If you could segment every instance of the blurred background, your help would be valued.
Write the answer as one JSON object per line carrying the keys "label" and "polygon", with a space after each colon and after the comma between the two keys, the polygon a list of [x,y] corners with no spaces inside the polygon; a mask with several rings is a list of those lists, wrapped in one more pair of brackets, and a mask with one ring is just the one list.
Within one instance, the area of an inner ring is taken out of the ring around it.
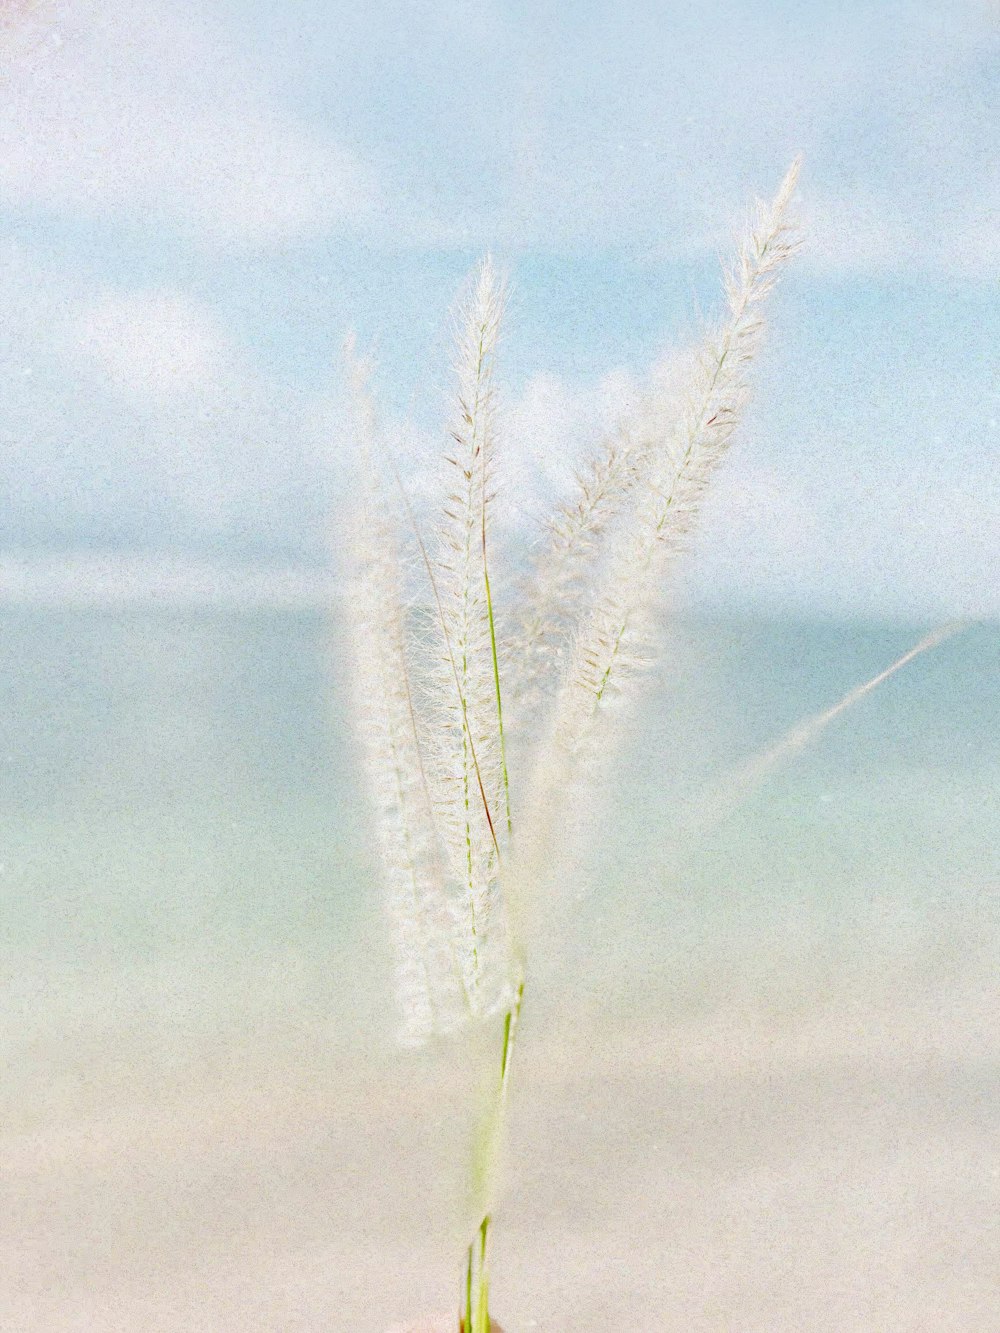
{"label": "blurred background", "polygon": [[[512,295],[501,364],[507,458],[500,506],[514,564],[580,455],[633,401],[649,366],[695,337],[719,306],[718,264],[754,195],[769,196],[799,150],[806,246],[776,294],[752,409],[681,568],[663,663],[587,863],[548,913],[535,947],[507,1193],[498,1223],[497,1310],[507,1329],[1000,1329],[998,954],[1000,942],[1000,471],[999,12],[995,3],[841,3],[409,4],[61,3],[4,6],[0,34],[0,1038],[0,1322],[5,1330],[383,1329],[393,1320],[452,1303],[473,1078],[457,1050],[405,1057],[394,1050],[391,969],[352,738],[337,547],[351,476],[339,347],[350,328],[378,355],[378,393],[415,492],[443,437],[453,294],[486,249],[507,269]],[[976,622],[893,677],[746,800],[708,826],[692,818],[745,760],[897,658],[931,626],[960,617]]]}

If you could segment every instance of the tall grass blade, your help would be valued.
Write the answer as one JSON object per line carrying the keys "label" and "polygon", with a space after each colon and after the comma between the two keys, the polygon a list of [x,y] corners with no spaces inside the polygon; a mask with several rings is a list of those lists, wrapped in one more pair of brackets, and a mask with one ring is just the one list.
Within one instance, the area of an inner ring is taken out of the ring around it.
{"label": "tall grass blade", "polygon": [[776,770],[818,739],[830,724],[920,655],[937,647],[970,627],[973,621],[955,621],[940,627],[921,638],[913,647],[876,675],[851,689],[834,705],[802,720],[790,729],[775,743],[739,767],[702,805],[693,823],[697,832],[703,833],[716,826],[759,789]]}

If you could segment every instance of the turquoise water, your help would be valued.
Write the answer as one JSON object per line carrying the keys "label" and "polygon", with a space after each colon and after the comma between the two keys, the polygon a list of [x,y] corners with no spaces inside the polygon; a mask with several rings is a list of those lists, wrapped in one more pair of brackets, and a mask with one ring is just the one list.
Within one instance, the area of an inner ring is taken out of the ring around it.
{"label": "turquoise water", "polygon": [[[684,1329],[915,1329],[925,1309],[944,1327],[982,1326],[996,1269],[998,1055],[995,1037],[1000,910],[1000,628],[976,626],[909,664],[732,809],[717,799],[734,769],[911,647],[922,627],[725,619],[679,623],[594,822],[591,850],[544,907],[530,954],[522,1085],[516,1103],[517,1162],[500,1231],[500,1316],[517,1333],[517,1310],[535,1312],[549,1329],[650,1328],[641,1311],[672,1309]],[[13,1330],[349,1328],[381,1333],[393,1319],[450,1302],[464,1157],[459,1097],[444,1131],[438,1066],[394,1052],[391,972],[350,735],[348,684],[339,628],[317,611],[6,610],[0,613],[2,1083],[0,1323]],[[905,1273],[913,1309],[889,1301],[879,1264]],[[964,1287],[933,1267],[951,1244]],[[652,1228],[636,1248],[635,1217]]]}
{"label": "turquoise water", "polygon": [[[16,1089],[39,1081],[77,1096],[72,1073],[87,1061],[91,1078],[129,1040],[169,1069],[231,1026],[305,1024],[334,1044],[391,1033],[388,973],[348,719],[349,684],[338,632],[319,612],[6,611],[0,616],[3,857],[4,1037],[13,1048],[5,1092],[17,1116],[42,1111]],[[915,627],[719,620],[683,624],[671,632],[659,681],[643,707],[582,874],[575,876],[558,919],[559,936],[537,951],[547,990],[603,986],[627,1008],[665,981],[680,989],[736,959],[743,977],[808,988],[812,972],[994,945],[1000,844],[1000,629],[976,626],[915,661],[861,703],[714,825],[692,829],[689,817],[744,760],[899,656],[921,635]]]}
{"label": "turquoise water", "polygon": [[106,1083],[143,1082],[205,1057],[231,1036],[312,1024],[336,1035],[343,1022],[357,1023],[357,1009],[338,969],[368,906],[366,875],[339,685],[326,646],[329,635],[320,615],[9,612],[3,615],[2,806],[4,825],[2,932],[7,993],[3,1023],[12,1114],[35,1119],[101,1095]]}

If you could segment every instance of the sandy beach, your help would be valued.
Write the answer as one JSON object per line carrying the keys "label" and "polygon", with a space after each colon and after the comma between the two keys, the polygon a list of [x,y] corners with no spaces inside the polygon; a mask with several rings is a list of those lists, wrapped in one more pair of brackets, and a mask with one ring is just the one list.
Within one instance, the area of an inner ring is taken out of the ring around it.
{"label": "sandy beach", "polygon": [[[592,1018],[587,1032],[526,1030],[504,1197],[497,1214],[493,1305],[507,1333],[603,1333],[611,1329],[846,1333],[1000,1329],[1000,1153],[995,982],[983,973],[947,990],[852,1002],[845,994],[799,1012],[750,1014],[733,1008],[660,1025],[652,1011],[629,1031]],[[91,1331],[353,1330],[377,1333],[452,1305],[460,1234],[464,1117],[441,1109],[456,1070],[423,1058],[381,1067],[347,1060],[334,1067],[255,1070],[250,1049],[228,1069],[193,1071],[145,1105],[107,1103],[90,1117],[3,1139],[5,1219],[0,1304],[8,1333]]]}

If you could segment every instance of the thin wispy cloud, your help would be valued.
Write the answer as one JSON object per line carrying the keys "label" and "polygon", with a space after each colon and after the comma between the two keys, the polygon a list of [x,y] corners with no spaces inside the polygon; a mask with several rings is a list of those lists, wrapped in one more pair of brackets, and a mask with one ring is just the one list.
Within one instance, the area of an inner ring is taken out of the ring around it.
{"label": "thin wispy cloud", "polygon": [[4,114],[0,123],[0,206],[170,230],[208,248],[264,249],[334,229],[363,216],[375,197],[371,172],[329,132],[295,118],[279,107],[260,71],[236,56],[203,10],[192,20],[156,0],[109,8],[91,2],[64,8],[45,41],[22,45],[4,71]]}

